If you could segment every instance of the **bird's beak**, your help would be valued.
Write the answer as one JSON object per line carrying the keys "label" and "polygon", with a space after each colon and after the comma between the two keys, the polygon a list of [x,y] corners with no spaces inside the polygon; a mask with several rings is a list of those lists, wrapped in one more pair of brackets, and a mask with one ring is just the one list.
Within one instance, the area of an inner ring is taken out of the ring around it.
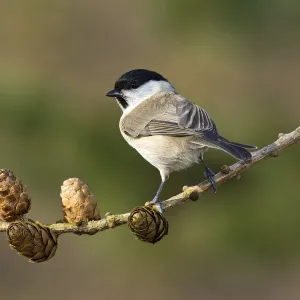
{"label": "bird's beak", "polygon": [[106,93],[107,98],[108,97],[116,97],[121,96],[120,92],[116,90],[112,90]]}

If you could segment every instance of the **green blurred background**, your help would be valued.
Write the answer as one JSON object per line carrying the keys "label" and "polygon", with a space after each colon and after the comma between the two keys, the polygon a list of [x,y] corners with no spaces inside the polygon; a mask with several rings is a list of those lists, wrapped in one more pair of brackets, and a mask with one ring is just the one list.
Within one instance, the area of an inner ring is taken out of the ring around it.
{"label": "green blurred background", "polygon": [[[285,0],[252,0],[244,1],[200,0],[106,1],[50,0],[6,1],[0,2],[0,38],[1,168],[11,168],[28,187],[33,203],[30,217],[45,223],[51,223],[61,218],[59,191],[63,180],[70,177],[79,177],[87,183],[97,198],[103,217],[105,212],[122,213],[153,198],[160,180],[158,171],[141,158],[122,138],[119,132],[118,123],[121,112],[115,101],[104,96],[112,87],[116,78],[130,69],[145,68],[158,71],[168,78],[184,96],[205,108],[215,120],[223,135],[235,141],[256,144],[261,147],[275,140],[279,132],[288,132],[300,125],[300,2]],[[299,194],[300,146],[296,145],[282,153],[278,159],[270,159],[246,171],[240,181],[232,181],[220,187],[217,194],[207,193],[197,202],[184,205],[167,212],[170,228],[168,236],[154,246],[142,243],[135,239],[126,226],[92,236],[62,235],[56,256],[44,264],[31,264],[9,249],[4,233],[0,237],[0,287],[1,299],[173,299],[300,299],[300,199]],[[181,191],[183,185],[192,185],[203,179],[203,167],[196,166],[188,170],[172,175],[163,193],[164,200]],[[225,154],[212,151],[206,157],[208,165],[216,171],[224,164],[234,163],[233,159]]]}

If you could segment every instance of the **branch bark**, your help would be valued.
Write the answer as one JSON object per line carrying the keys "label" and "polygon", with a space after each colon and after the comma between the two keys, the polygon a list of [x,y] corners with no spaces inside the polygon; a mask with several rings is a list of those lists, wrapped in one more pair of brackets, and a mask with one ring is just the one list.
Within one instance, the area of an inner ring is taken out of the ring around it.
{"label": "branch bark", "polygon": [[[222,167],[220,172],[214,177],[217,185],[224,183],[231,179],[240,175],[244,171],[255,164],[269,157],[277,157],[282,150],[291,146],[300,141],[300,126],[296,129],[288,134],[280,134],[277,140],[261,149],[254,152],[252,152],[252,161],[248,163],[244,163],[240,161],[230,166],[226,166]],[[50,229],[59,235],[64,233],[87,234],[91,235],[104,230],[113,228],[127,223],[130,213],[114,215],[107,213],[104,219],[97,221],[91,221],[80,226],[74,224],[62,223],[53,224],[48,226]],[[205,180],[198,185],[189,187],[184,187],[183,192],[164,201],[163,202],[163,207],[165,211],[190,200],[197,200],[199,196],[210,189],[211,185],[209,181]],[[0,231],[5,232],[11,222],[0,221]]]}

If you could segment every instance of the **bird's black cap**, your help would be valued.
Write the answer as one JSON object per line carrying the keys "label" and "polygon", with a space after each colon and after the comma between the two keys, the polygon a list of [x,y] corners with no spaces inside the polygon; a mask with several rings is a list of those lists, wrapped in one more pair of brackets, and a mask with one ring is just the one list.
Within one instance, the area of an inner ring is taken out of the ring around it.
{"label": "bird's black cap", "polygon": [[123,89],[135,89],[139,87],[150,80],[159,81],[164,80],[162,81],[167,81],[163,76],[156,72],[144,69],[134,69],[124,74],[116,81],[115,86],[115,90],[120,91]]}

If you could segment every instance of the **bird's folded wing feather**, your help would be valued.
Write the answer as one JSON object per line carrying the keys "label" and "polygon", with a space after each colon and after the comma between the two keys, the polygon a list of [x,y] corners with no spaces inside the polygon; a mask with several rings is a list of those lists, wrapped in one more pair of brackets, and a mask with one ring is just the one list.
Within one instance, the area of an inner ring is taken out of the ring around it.
{"label": "bird's folded wing feather", "polygon": [[206,131],[216,132],[216,128],[214,123],[203,109],[177,94],[171,93],[158,93],[137,106],[127,115],[122,118],[120,125],[123,130],[133,137],[157,135],[178,136],[202,135]]}

